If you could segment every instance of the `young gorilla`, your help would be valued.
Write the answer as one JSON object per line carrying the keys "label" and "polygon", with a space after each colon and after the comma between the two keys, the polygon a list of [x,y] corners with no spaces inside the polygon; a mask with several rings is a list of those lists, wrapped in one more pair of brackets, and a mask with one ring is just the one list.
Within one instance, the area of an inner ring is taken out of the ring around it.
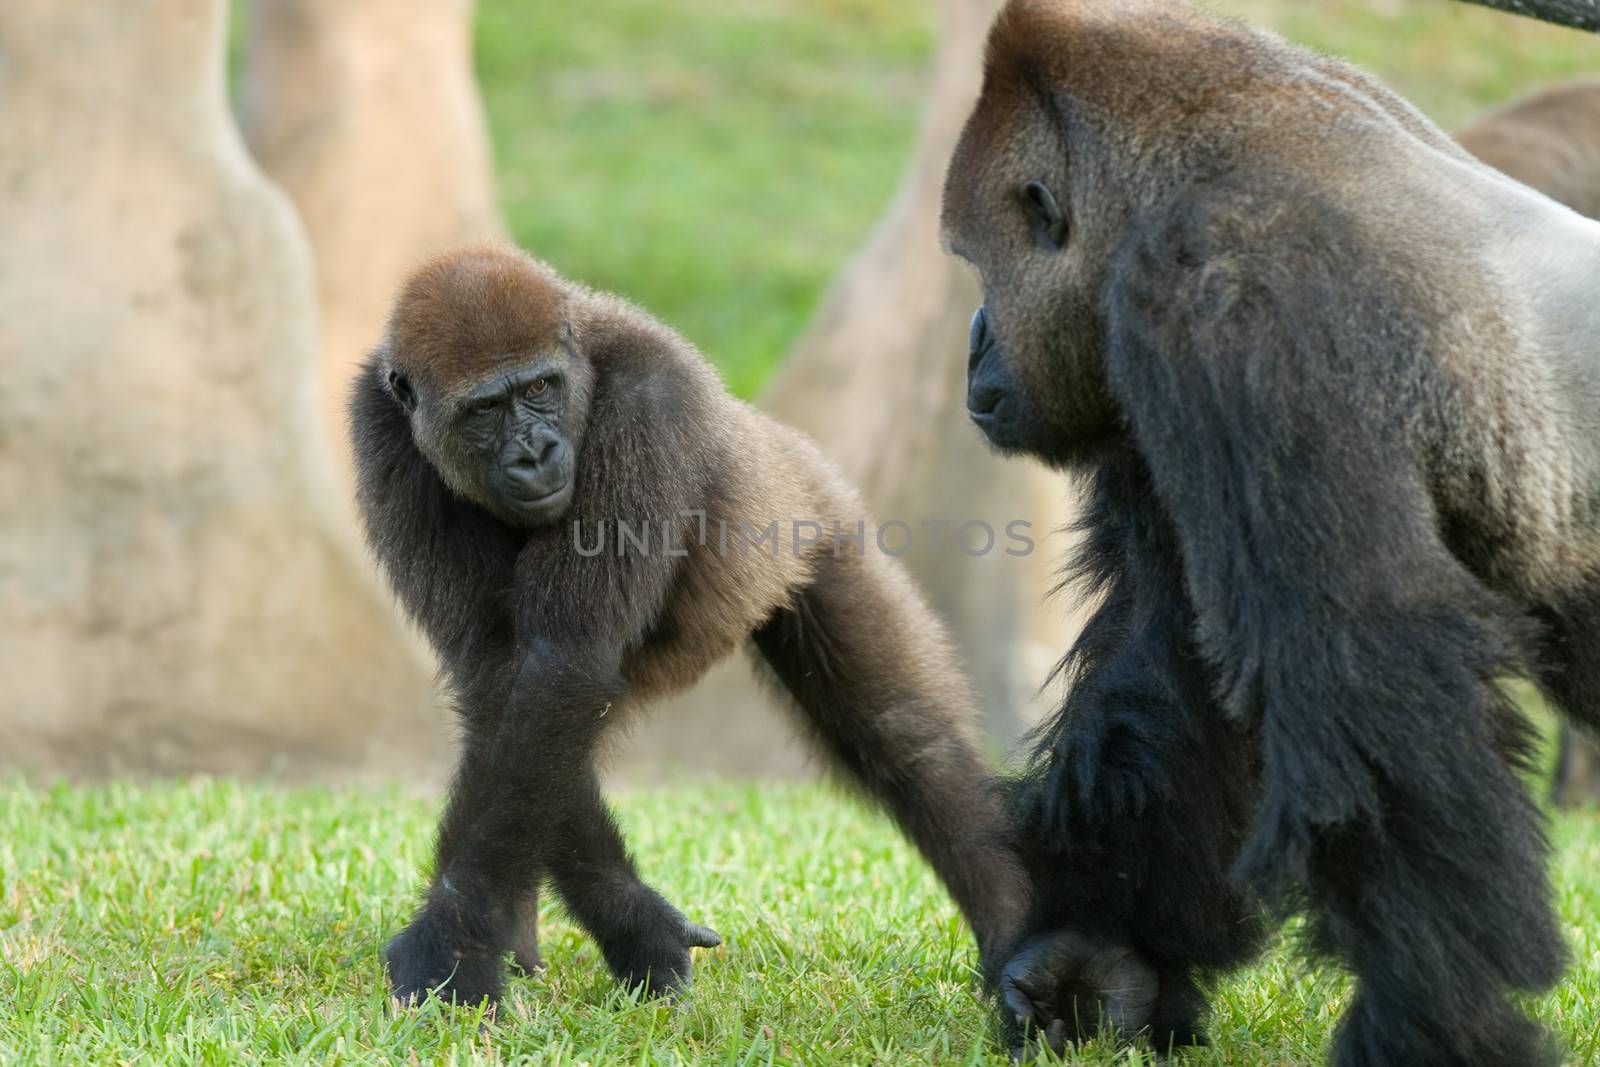
{"label": "young gorilla", "polygon": [[[1457,141],[1484,162],[1578,212],[1600,220],[1600,80],[1588,79],[1546,89],[1483,117],[1457,134]],[[1566,807],[1582,801],[1600,801],[1600,749],[1594,738],[1576,734],[1570,724],[1562,723],[1552,795],[1557,804]]]}
{"label": "young gorilla", "polygon": [[806,439],[728,396],[712,368],[681,338],[631,305],[570,283],[519,252],[489,247],[448,255],[424,267],[405,285],[382,345],[359,375],[352,406],[361,506],[370,542],[401,600],[437,649],[465,731],[460,763],[441,824],[432,884],[420,914],[385,950],[395,994],[406,999],[430,991],[469,1002],[497,996],[505,951],[527,968],[536,964],[535,893],[547,876],[623,982],[662,993],[689,982],[691,949],[720,942],[640,881],[600,793],[592,756],[602,734],[646,699],[687,687],[747,637],[832,759],[887,808],[933,866],[974,928],[987,974],[1010,954],[1028,905],[1025,876],[1012,853],[1008,823],[972,731],[973,698],[940,626],[899,566],[853,538],[865,513],[856,494]]}
{"label": "young gorilla", "polygon": [[1353,68],[1163,0],[1011,0],[990,36],[984,87],[950,165],[943,218],[948,246],[977,265],[986,298],[974,321],[968,400],[973,418],[997,446],[1077,471],[1089,489],[1081,573],[1101,601],[1062,667],[1073,685],[1016,788],[1036,889],[1035,925],[1062,929],[1033,939],[1004,970],[1001,989],[1017,1019],[1075,1038],[1097,1021],[1113,953],[1137,989],[1117,988],[1113,1022],[1150,1028],[1156,1045],[1198,1039],[1202,1004],[1195,979],[1250,959],[1262,940],[1258,900],[1309,911],[1314,949],[1344,962],[1360,979],[1334,1053],[1340,1065],[1537,1065],[1554,1059],[1543,1035],[1506,994],[1548,988],[1562,973],[1565,949],[1552,912],[1541,820],[1518,776],[1530,756],[1530,732],[1496,679],[1530,674],[1570,716],[1600,718],[1600,226],[1482,165],[1405,103]]}

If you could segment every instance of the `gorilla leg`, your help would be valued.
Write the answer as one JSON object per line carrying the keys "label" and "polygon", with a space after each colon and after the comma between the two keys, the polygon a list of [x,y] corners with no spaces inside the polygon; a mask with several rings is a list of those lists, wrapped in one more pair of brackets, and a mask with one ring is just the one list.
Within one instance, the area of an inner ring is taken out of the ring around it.
{"label": "gorilla leg", "polygon": [[[647,949],[671,942],[684,946],[668,963],[687,957],[687,947],[707,941],[706,934],[637,880],[599,798],[592,771],[593,749],[605,722],[600,711],[622,694],[620,676],[583,653],[541,645],[529,654],[490,742],[466,757],[441,833],[441,866],[422,912],[386,949],[395,994],[403,999],[438,989],[453,999],[471,1002],[498,996],[501,978],[500,955],[522,935],[518,926],[542,872],[548,870],[572,887],[577,870],[608,885],[626,900],[629,926],[606,925],[596,932],[614,966],[624,933],[640,938]],[[648,979],[652,988],[669,989],[688,979],[688,969],[658,965]],[[643,982],[645,974],[619,971],[619,978]],[[576,854],[578,849],[601,846],[597,858]],[[640,952],[650,965],[661,953]]]}
{"label": "gorilla leg", "polygon": [[840,546],[838,555],[822,555],[814,582],[754,633],[754,646],[798,707],[825,753],[891,814],[935,870],[974,930],[986,974],[992,981],[1016,943],[1027,906],[1028,888],[1013,848],[1011,828],[970,722],[973,699],[942,634],[928,629],[931,616],[904,575],[876,555],[854,555]]}
{"label": "gorilla leg", "polygon": [[654,992],[667,992],[687,984],[691,976],[690,948],[714,948],[722,943],[715,931],[688,921],[676,908],[638,878],[618,828],[601,795],[598,779],[591,766],[578,783],[550,856],[550,868],[556,887],[571,913],[595,939],[613,973],[629,987],[643,987]]}
{"label": "gorilla leg", "polygon": [[426,995],[431,990],[457,1001],[474,1002],[500,994],[502,953],[537,946],[524,925],[533,902],[553,835],[574,790],[573,767],[588,760],[595,738],[567,721],[594,718],[575,712],[585,702],[579,688],[545,687],[536,706],[517,698],[510,685],[484,685],[463,694],[461,755],[439,832],[433,881],[422,911],[385,949],[394,994],[403,1000]]}
{"label": "gorilla leg", "polygon": [[[477,679],[460,704],[461,747],[458,763],[438,830],[433,868],[436,876],[448,869],[483,804],[484,792],[492,787],[489,759],[509,687],[492,679]],[[518,897],[507,935],[506,947],[512,954],[517,968],[530,975],[543,967],[538,938],[538,878]]]}
{"label": "gorilla leg", "polygon": [[[1526,767],[1530,732],[1494,686],[1493,657],[1463,620],[1380,620],[1367,616],[1360,632],[1324,633],[1321,640],[1343,644],[1359,677],[1324,673],[1326,645],[1306,646],[1299,657],[1307,694],[1317,693],[1318,708],[1275,705],[1267,714],[1267,783],[1263,808],[1240,870],[1245,876],[1311,905],[1314,947],[1345,961],[1358,978],[1358,993],[1337,1037],[1337,1062],[1343,1067],[1545,1064],[1555,1060],[1539,1028],[1506,1000],[1508,989],[1542,990],[1558,979],[1565,959],[1544,874],[1547,849],[1536,809],[1515,771]],[[1387,717],[1384,703],[1400,698],[1415,702],[1422,715]],[[1329,732],[1303,719],[1311,714],[1335,716]],[[1379,716],[1364,722],[1341,721],[1348,708]],[[1292,737],[1308,727],[1322,737]],[[1463,664],[1436,674],[1439,664]],[[1339,705],[1322,702],[1340,693]]]}

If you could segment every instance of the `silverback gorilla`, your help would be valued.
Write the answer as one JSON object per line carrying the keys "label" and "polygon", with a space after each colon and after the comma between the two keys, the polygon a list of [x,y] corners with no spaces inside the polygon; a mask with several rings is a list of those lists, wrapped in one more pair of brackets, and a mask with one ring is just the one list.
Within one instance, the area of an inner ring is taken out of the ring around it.
{"label": "silverback gorilla", "polygon": [[358,377],[352,411],[361,510],[371,545],[399,597],[437,650],[464,729],[459,766],[439,831],[432,883],[421,911],[385,952],[395,995],[477,1001],[498,996],[505,952],[525,968],[538,965],[535,894],[548,877],[621,981],[663,993],[689,982],[691,949],[720,943],[640,880],[601,795],[593,760],[600,738],[650,697],[684,688],[746,640],[829,757],[887,810],[928,859],[972,925],[989,979],[1015,948],[1029,892],[1002,801],[972,731],[973,698],[938,622],[894,560],[849,537],[866,516],[858,496],[805,438],[728,396],[710,365],[685,341],[632,305],[568,282],[516,250],[485,247],[447,255],[422,268],[403,289],[383,343]]}
{"label": "silverback gorilla", "polygon": [[[1204,1004],[1195,980],[1240,965],[1259,950],[1266,914],[1305,911],[1313,950],[1350,968],[1359,980],[1334,1050],[1339,1065],[1532,1065],[1555,1058],[1547,1038],[1507,997],[1550,987],[1564,970],[1564,947],[1552,910],[1541,819],[1519,777],[1530,756],[1530,730],[1496,684],[1506,676],[1531,676],[1569,716],[1595,722],[1600,705],[1600,226],[1480,164],[1405,102],[1353,68],[1166,1],[1012,0],[991,31],[982,95],[953,155],[944,196],[945,243],[979,270],[985,298],[974,322],[967,403],[994,445],[1075,471],[1086,483],[1085,543],[1077,567],[1099,608],[1060,668],[1072,685],[1016,787],[1035,885],[1034,937],[1005,968],[1001,989],[1015,1018],[1060,1039],[1080,1037],[1106,1016],[1165,1045],[1199,1039]],[[1133,955],[1113,983],[1100,962],[1116,951]]]}

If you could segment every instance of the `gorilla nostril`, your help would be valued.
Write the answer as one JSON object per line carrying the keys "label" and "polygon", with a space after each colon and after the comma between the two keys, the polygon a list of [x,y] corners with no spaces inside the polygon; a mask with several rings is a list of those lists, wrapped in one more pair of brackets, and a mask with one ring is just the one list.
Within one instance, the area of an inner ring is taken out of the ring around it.
{"label": "gorilla nostril", "polygon": [[552,438],[534,446],[538,456],[533,462],[537,465],[543,465],[551,459],[558,445],[558,441]]}

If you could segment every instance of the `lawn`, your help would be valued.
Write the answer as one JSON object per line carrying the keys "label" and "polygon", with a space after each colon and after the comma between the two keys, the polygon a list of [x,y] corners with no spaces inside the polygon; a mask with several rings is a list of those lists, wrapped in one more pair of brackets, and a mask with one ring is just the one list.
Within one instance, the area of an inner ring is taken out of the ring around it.
{"label": "lawn", "polygon": [[[700,785],[624,796],[617,805],[647,878],[694,917],[720,930],[725,946],[699,956],[695,988],[676,1006],[631,1000],[612,984],[593,945],[551,904],[542,921],[548,971],[510,984],[508,998],[492,1020],[470,1011],[388,1010],[379,947],[406,920],[427,850],[436,803],[391,791],[298,789],[197,781],[71,789],[9,785],[0,792],[0,1058],[14,1063],[447,1063],[1002,1064],[973,975],[968,936],[933,877],[883,820],[827,787]],[[1279,1065],[1317,1062],[1347,986],[1333,974],[1308,972],[1281,946],[1263,964],[1215,990],[1217,1049],[1179,1056],[1175,1064]],[[1581,814],[1556,821],[1560,906],[1577,963],[1565,986],[1534,1005],[1588,1064],[1596,1059],[1600,984],[1600,818]],[[1097,1065],[1154,1063],[1149,1055],[1101,1047],[1072,1062]]]}

